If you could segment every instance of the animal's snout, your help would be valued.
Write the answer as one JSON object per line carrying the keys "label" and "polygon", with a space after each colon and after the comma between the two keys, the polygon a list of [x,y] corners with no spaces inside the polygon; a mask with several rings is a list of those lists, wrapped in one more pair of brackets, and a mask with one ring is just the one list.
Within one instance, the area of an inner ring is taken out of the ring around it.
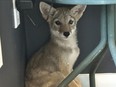
{"label": "animal's snout", "polygon": [[70,34],[70,32],[65,32],[62,34],[66,37],[68,37]]}

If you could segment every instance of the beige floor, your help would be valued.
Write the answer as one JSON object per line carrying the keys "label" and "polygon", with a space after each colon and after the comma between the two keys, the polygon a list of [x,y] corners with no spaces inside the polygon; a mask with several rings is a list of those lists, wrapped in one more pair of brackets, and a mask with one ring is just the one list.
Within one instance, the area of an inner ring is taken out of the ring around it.
{"label": "beige floor", "polygon": [[[105,73],[99,74],[101,73],[97,74],[96,73],[95,79],[96,77],[96,87],[116,87],[116,73]],[[82,82],[83,87],[90,87],[89,84],[89,75],[87,74],[80,74],[79,77]]]}

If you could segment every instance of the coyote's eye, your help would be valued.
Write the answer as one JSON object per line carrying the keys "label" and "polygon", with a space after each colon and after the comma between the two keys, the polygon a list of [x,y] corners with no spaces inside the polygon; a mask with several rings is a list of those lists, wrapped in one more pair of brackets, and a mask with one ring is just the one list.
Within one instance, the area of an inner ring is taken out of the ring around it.
{"label": "coyote's eye", "polygon": [[61,22],[57,20],[58,21],[55,21],[56,26],[57,25],[61,25]]}
{"label": "coyote's eye", "polygon": [[73,20],[69,20],[69,24],[73,24],[74,21]]}

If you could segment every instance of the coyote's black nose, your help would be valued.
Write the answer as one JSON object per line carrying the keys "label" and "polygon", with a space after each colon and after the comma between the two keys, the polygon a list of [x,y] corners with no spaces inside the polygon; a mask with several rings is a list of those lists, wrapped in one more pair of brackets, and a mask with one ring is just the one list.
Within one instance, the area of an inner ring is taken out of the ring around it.
{"label": "coyote's black nose", "polygon": [[65,32],[62,34],[66,37],[67,37],[71,34],[69,32]]}

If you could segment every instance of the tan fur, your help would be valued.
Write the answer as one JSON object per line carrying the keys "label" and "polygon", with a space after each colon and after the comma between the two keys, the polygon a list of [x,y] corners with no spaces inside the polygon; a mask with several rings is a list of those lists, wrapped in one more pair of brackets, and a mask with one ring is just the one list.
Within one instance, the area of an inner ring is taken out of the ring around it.
{"label": "tan fur", "polygon": [[[35,54],[29,62],[26,69],[26,74],[25,83],[26,87],[57,87],[64,78],[73,70],[73,66],[80,52],[78,47],[76,37],[77,37],[76,26],[77,22],[80,18],[82,15],[84,11],[86,6],[82,5],[78,5],[72,8],[73,9],[62,8],[58,8],[56,9],[47,4],[43,2],[40,2],[40,10],[43,16],[47,21],[49,23],[51,34],[51,38],[49,42],[36,53]],[[74,80],[66,87],[81,87],[81,85],[79,81],[78,80]],[[70,34],[68,37],[64,36],[64,32],[69,32]],[[58,25],[57,26],[56,21],[60,22],[60,25]],[[70,20],[74,21],[72,22],[74,23],[69,23]]]}

